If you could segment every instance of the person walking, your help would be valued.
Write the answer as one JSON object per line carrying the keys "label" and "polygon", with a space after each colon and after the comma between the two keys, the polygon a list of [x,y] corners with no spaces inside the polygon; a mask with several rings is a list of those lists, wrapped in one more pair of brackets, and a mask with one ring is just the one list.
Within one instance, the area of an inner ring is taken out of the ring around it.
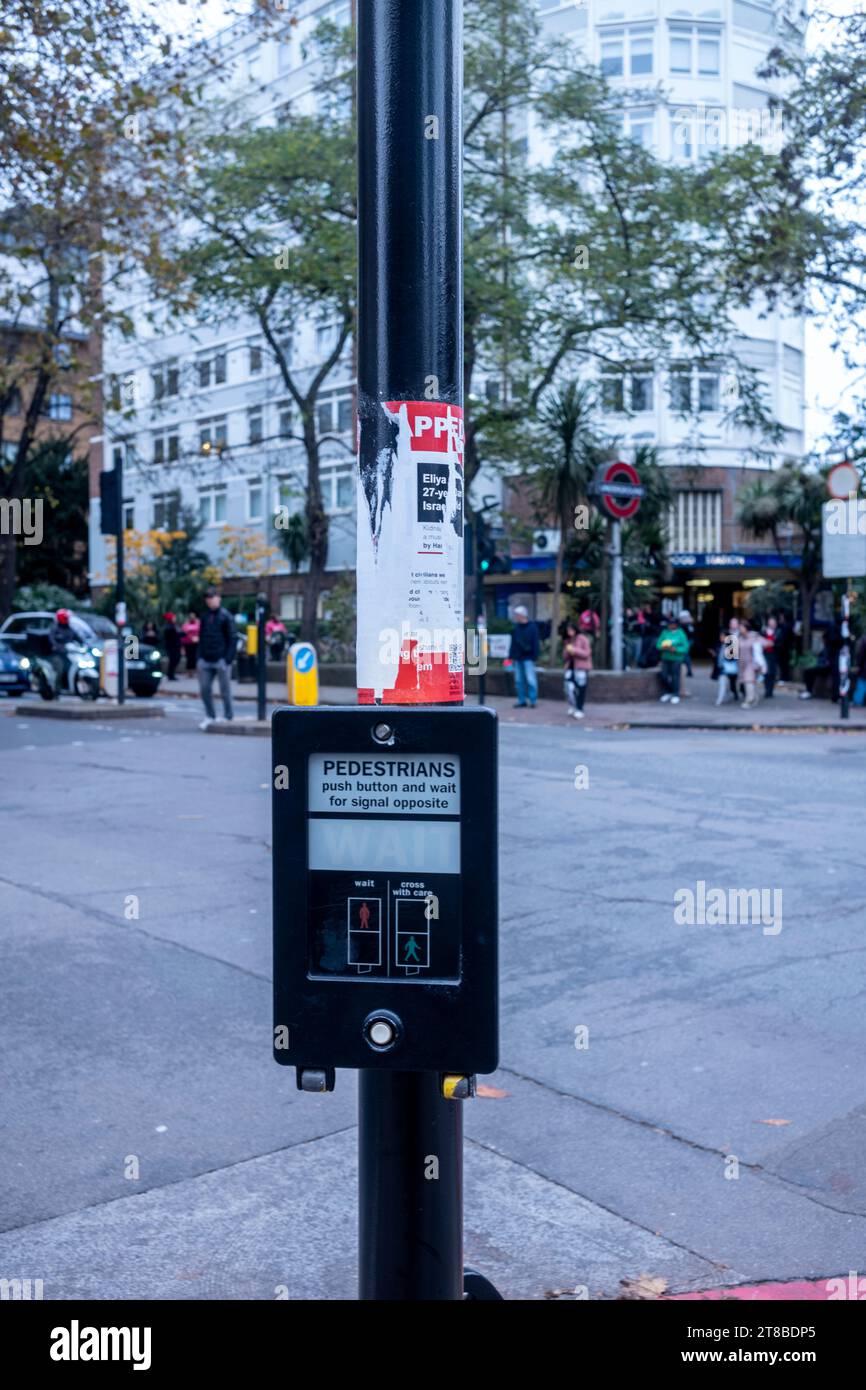
{"label": "person walking", "polygon": [[181,657],[181,635],[177,627],[174,613],[168,611],[164,616],[163,642],[168,664],[167,678],[170,682],[176,680],[176,673]]}
{"label": "person walking", "polygon": [[149,645],[158,646],[159,642],[159,635],[154,620],[148,620],[144,623],[141,635],[141,641]]}
{"label": "person walking", "polygon": [[858,707],[866,706],[866,631],[857,639],[854,649],[851,674],[852,680],[856,678],[852,703]]}
{"label": "person walking", "polygon": [[776,642],[778,626],[775,616],[771,615],[767,620],[762,633],[764,659],[766,668],[764,676],[765,699],[772,699],[778,672],[778,658],[776,650]]}
{"label": "person walking", "polygon": [[588,674],[592,669],[592,649],[590,640],[586,633],[580,631],[572,621],[566,624],[564,651],[564,682],[569,715],[579,720],[585,718],[584,709],[588,680]]}
{"label": "person walking", "polygon": [[509,656],[515,673],[517,700],[514,708],[526,707],[527,701],[530,708],[536,708],[538,689],[536,665],[539,654],[539,635],[536,623],[529,620],[528,610],[521,605],[514,609],[515,626],[512,631]]}
{"label": "person walking", "polygon": [[693,678],[693,673],[691,661],[691,654],[694,638],[694,620],[689,610],[682,609],[679,615],[679,623],[687,638],[687,649],[685,657],[686,677]]}
{"label": "person walking", "polygon": [[196,668],[200,631],[200,622],[195,613],[190,612],[186,620],[181,627],[181,642],[186,660],[186,669],[188,673],[194,672]]}
{"label": "person walking", "polygon": [[675,614],[670,614],[666,620],[665,627],[658,638],[656,646],[661,660],[661,675],[664,691],[660,698],[661,702],[679,703],[680,670],[681,665],[687,654],[688,639]]}
{"label": "person walking", "polygon": [[757,678],[764,665],[760,636],[751,626],[745,618],[740,621],[739,642],[739,680],[744,692],[743,708],[751,708],[757,704]]}
{"label": "person walking", "polygon": [[723,705],[729,690],[735,704],[739,702],[738,689],[739,664],[738,660],[739,620],[735,617],[730,620],[727,630],[723,629],[720,635],[717,653],[718,690],[715,703],[717,707]]}
{"label": "person walking", "polygon": [[198,671],[199,685],[206,716],[200,727],[205,729],[216,720],[212,691],[214,676],[218,678],[225,720],[233,720],[233,711],[231,689],[231,668],[236,646],[236,630],[232,617],[221,604],[221,595],[217,588],[212,587],[207,590],[205,598],[206,607],[201,619],[199,640]]}

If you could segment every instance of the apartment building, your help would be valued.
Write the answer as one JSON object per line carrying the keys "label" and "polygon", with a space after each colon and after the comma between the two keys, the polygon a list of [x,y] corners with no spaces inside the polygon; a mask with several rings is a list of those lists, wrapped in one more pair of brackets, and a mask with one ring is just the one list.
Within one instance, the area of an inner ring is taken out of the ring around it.
{"label": "apartment building", "polygon": [[[105,361],[135,418],[106,413],[104,443],[107,463],[121,456],[125,462],[125,518],[132,529],[174,528],[183,510],[191,507],[204,523],[203,544],[218,562],[228,533],[246,533],[271,543],[274,509],[282,504],[299,510],[305,472],[291,407],[254,324],[238,321],[216,325],[197,323],[157,336],[143,326],[132,343],[106,343]],[[749,452],[755,441],[724,419],[730,385],[721,368],[684,359],[662,374],[650,362],[603,374],[599,383],[605,431],[620,438],[625,456],[641,444],[653,444],[672,473],[675,496],[669,521],[672,573],[664,598],[672,605],[690,607],[709,632],[723,615],[742,605],[746,581],[758,583],[787,572],[776,555],[739,533],[735,519],[738,492],[756,473],[804,450],[804,326],[801,318],[757,304],[737,317],[738,354],[759,372],[769,406],[784,428],[784,439],[760,465]],[[695,162],[716,145],[758,138],[772,145],[781,136],[768,107],[770,88],[756,73],[774,43],[802,46],[807,18],[797,0],[782,5],[753,0],[712,0],[689,7],[675,0],[537,0],[544,30],[574,43],[577,55],[598,64],[612,85],[628,90],[625,133],[667,160]],[[299,22],[264,40],[247,22],[238,22],[212,40],[222,59],[220,85],[238,92],[238,118],[276,121],[285,102],[315,101],[312,72],[302,53],[304,37],[322,17],[348,23],[350,0],[304,0],[292,9]],[[354,565],[353,374],[349,346],[322,394],[319,412],[326,506],[332,522],[328,570],[336,574]],[[514,574],[497,578],[490,604],[504,614],[518,597],[530,599],[539,617],[548,616],[551,572],[548,554],[514,556]],[[297,369],[311,372],[329,349],[329,325],[300,324],[289,346]],[[268,581],[275,603],[289,619],[299,615],[299,580],[279,557]],[[92,583],[105,583],[106,557],[95,501],[91,526]],[[253,592],[253,578],[239,574],[227,582],[227,591]],[[540,140],[529,112],[527,131],[529,157],[537,156]],[[500,479],[482,478],[483,492],[504,490]]]}

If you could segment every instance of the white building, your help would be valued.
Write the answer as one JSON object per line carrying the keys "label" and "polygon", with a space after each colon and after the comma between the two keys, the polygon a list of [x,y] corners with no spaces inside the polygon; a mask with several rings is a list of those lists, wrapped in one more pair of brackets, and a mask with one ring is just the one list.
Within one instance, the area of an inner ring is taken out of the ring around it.
{"label": "white building", "polygon": [[[122,448],[126,462],[126,518],[136,530],[173,525],[181,509],[192,506],[205,523],[204,543],[216,559],[227,528],[244,529],[270,543],[273,511],[282,501],[300,510],[304,460],[282,384],[252,323],[237,321],[156,335],[143,324],[133,344],[106,344],[105,363],[136,406],[134,422],[108,414],[105,423],[105,461]],[[712,146],[760,136],[772,144],[780,136],[767,107],[770,89],[756,74],[771,45],[803,43],[806,19],[797,0],[779,6],[752,0],[716,0],[687,7],[676,0],[537,0],[545,31],[572,39],[580,54],[598,64],[611,83],[634,94],[625,114],[627,132],[666,160],[696,161]],[[718,609],[731,608],[746,567],[759,579],[772,571],[772,558],[739,537],[734,522],[736,492],[758,467],[748,451],[754,440],[722,419],[728,404],[723,371],[682,361],[674,372],[660,373],[651,364],[603,381],[606,428],[628,447],[651,442],[672,467],[691,465],[672,510],[670,534],[684,602],[699,595],[687,591],[687,574],[696,589],[711,580]],[[213,40],[226,64],[219,85],[236,84],[239,115],[276,120],[285,101],[314,101],[312,70],[300,51],[304,34],[323,17],[349,21],[349,0],[303,0],[293,8],[299,25],[267,41],[241,20]],[[802,453],[804,442],[804,325],[800,318],[758,305],[738,317],[739,355],[760,372],[770,408],[786,431],[774,459]],[[353,566],[355,544],[351,350],[329,379],[320,407],[325,497],[331,520],[330,570]],[[311,369],[324,355],[330,329],[305,325],[294,334],[294,366]],[[91,522],[91,579],[104,584],[107,563],[95,502]],[[286,592],[281,599],[285,617],[297,617],[299,599]],[[499,586],[499,609],[519,587]],[[529,116],[529,156],[540,140]]]}

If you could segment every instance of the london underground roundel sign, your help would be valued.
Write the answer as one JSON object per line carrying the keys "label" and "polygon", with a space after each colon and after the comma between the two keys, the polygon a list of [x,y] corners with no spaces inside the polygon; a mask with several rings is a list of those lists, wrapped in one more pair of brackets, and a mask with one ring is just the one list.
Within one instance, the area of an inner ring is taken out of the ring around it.
{"label": "london underground roundel sign", "polygon": [[610,516],[617,520],[629,519],[635,515],[645,494],[645,488],[641,485],[638,472],[632,464],[622,461],[617,461],[602,465],[597,471],[594,490],[602,506]]}

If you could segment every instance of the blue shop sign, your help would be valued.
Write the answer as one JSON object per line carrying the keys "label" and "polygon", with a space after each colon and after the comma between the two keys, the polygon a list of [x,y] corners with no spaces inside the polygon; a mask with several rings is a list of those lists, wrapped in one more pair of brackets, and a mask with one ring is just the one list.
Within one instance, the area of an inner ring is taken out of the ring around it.
{"label": "blue shop sign", "polygon": [[800,568],[801,556],[793,555],[784,557],[773,551],[763,552],[679,552],[670,554],[669,561],[672,567],[680,569],[715,568],[750,568],[754,567],[796,569]]}

